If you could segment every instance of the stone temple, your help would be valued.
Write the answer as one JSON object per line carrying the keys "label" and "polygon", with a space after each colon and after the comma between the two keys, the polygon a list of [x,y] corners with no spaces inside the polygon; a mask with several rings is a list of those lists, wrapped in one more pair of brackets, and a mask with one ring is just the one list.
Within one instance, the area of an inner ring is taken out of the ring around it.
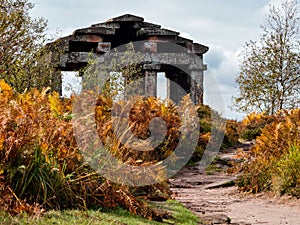
{"label": "stone temple", "polygon": [[[92,25],[85,28],[75,30],[72,35],[60,38],[59,43],[60,49],[59,53],[52,54],[51,60],[55,63],[59,80],[62,81],[61,71],[78,71],[87,65],[91,54],[96,58],[100,58],[113,49],[127,43],[134,43],[134,48],[138,50],[142,56],[142,75],[145,79],[144,86],[144,94],[157,96],[157,73],[164,73],[167,80],[166,91],[167,97],[176,102],[185,94],[189,93],[196,104],[203,103],[203,72],[207,69],[203,62],[203,56],[209,48],[186,38],[181,37],[179,32],[174,31],[162,28],[160,25],[145,22],[143,17],[127,14],[110,19],[105,22]],[[61,92],[61,87],[56,87],[57,91]]]}

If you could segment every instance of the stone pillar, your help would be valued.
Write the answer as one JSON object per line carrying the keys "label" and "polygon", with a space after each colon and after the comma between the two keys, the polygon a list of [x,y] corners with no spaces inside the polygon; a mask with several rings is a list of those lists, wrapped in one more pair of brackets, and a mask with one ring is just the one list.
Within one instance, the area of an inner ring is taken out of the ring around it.
{"label": "stone pillar", "polygon": [[203,104],[203,70],[191,70],[190,75],[191,73],[191,79],[192,77],[190,89],[191,97],[195,104]]}
{"label": "stone pillar", "polygon": [[167,83],[167,98],[171,100],[175,103],[177,104],[183,99],[181,98],[187,94],[187,93],[184,86],[186,85],[187,81],[187,76],[179,71],[169,71],[171,72],[166,72],[166,77],[168,78]]}
{"label": "stone pillar", "polygon": [[144,90],[144,94],[147,96],[152,96],[157,97],[157,72],[160,71],[161,67],[161,65],[160,64],[156,64],[152,63],[154,64],[144,64],[143,66],[145,86]]}
{"label": "stone pillar", "polygon": [[166,72],[165,71],[165,75],[167,79],[167,94],[166,98],[169,99],[171,99],[171,83],[169,78],[168,77]]}
{"label": "stone pillar", "polygon": [[157,72],[152,70],[146,70],[145,73],[145,95],[148,96],[152,96],[157,97]]}
{"label": "stone pillar", "polygon": [[51,81],[51,86],[52,90],[54,90],[60,94],[61,97],[62,95],[62,77],[61,70],[57,69],[56,69],[52,76]]}
{"label": "stone pillar", "polygon": [[172,79],[168,73],[167,77],[168,75],[167,84],[167,99],[169,99],[173,101],[175,103],[179,103],[180,99],[180,94],[178,93],[179,91],[179,85],[177,83],[177,79],[173,79],[176,77],[172,76]]}

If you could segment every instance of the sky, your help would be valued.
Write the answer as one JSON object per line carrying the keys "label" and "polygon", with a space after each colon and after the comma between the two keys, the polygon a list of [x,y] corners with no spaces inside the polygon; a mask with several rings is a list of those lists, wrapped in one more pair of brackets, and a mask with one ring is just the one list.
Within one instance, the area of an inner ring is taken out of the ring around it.
{"label": "sky", "polygon": [[[143,17],[145,21],[161,25],[164,28],[180,32],[180,36],[191,39],[195,42],[208,46],[209,50],[204,56],[204,61],[207,65],[208,69],[204,74],[204,102],[212,107],[220,110],[223,116],[227,118],[240,120],[245,114],[238,113],[231,109],[232,101],[233,96],[237,96],[238,90],[234,80],[238,74],[241,61],[240,55],[246,42],[253,40],[258,40],[262,32],[260,25],[263,24],[269,9],[270,4],[275,5],[279,5],[279,0],[128,0],[124,1],[118,0],[110,0],[108,1],[98,0],[30,0],[36,5],[30,14],[34,17],[43,17],[48,20],[48,33],[54,34],[58,31],[59,37],[69,35],[76,29],[87,27],[93,24],[107,21],[108,19],[128,13]],[[212,97],[218,88],[221,94],[221,98],[215,99]],[[224,103],[224,107],[219,107],[220,101]]]}

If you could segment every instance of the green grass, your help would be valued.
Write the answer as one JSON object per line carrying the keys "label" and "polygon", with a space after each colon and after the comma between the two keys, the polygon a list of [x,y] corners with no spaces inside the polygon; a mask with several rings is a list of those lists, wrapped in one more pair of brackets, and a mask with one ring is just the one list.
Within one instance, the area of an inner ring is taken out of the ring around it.
{"label": "green grass", "polygon": [[173,217],[173,218],[166,220],[162,223],[145,219],[139,216],[133,215],[127,211],[122,209],[110,210],[91,210],[83,211],[77,210],[55,211],[48,211],[42,216],[38,218],[32,218],[25,214],[21,214],[17,216],[13,217],[10,216],[4,212],[0,212],[0,224],[7,225],[17,225],[21,224],[40,225],[48,224],[67,225],[75,225],[79,224],[86,225],[106,225],[110,224],[131,225],[153,225],[170,224],[193,225],[199,224],[199,219],[192,212],[187,209],[180,203],[174,200],[169,200],[162,204],[154,204],[158,207],[168,211]]}
{"label": "green grass", "polygon": [[208,175],[214,175],[219,172],[222,172],[222,168],[217,167],[215,164],[210,164],[208,167],[207,165],[206,172]]}

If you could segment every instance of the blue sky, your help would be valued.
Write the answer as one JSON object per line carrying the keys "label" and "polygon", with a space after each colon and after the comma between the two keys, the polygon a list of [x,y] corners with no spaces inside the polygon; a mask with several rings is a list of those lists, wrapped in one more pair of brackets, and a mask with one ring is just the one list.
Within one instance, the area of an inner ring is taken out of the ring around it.
{"label": "blue sky", "polygon": [[133,14],[144,17],[146,21],[162,25],[162,27],[174,30],[180,32],[182,36],[189,38],[210,48],[209,52],[204,57],[205,62],[208,66],[208,70],[205,73],[205,102],[215,108],[218,108],[218,102],[209,97],[214,95],[217,85],[221,92],[224,100],[225,108],[222,113],[225,117],[235,119],[241,119],[243,115],[231,110],[229,107],[232,97],[237,94],[237,90],[233,80],[238,74],[240,62],[238,56],[241,52],[243,45],[250,40],[258,40],[261,33],[260,25],[263,24],[266,15],[270,4],[278,4],[279,0],[181,0],[128,0],[124,1],[118,0],[81,0],[31,0],[35,5],[34,9],[30,12],[33,17],[44,17],[49,21],[48,32],[53,33],[59,31],[62,36],[71,34],[75,29],[89,26],[96,23],[103,22],[110,18],[118,16],[127,13]]}

